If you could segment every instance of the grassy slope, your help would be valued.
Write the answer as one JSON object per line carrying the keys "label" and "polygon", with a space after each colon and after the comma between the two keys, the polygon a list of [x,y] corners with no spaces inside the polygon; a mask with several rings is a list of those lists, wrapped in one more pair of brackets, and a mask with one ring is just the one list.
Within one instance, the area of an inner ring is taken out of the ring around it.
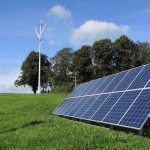
{"label": "grassy slope", "polygon": [[62,101],[66,94],[35,95],[26,95],[4,94],[0,94],[0,150],[5,149],[51,149],[62,149],[66,150],[77,149],[77,150],[82,149],[110,149],[140,149],[144,150],[150,149],[150,139],[143,138],[132,134],[127,134],[122,132],[112,131],[108,130],[108,129],[78,122],[76,122],[55,116],[50,114],[54,108]]}

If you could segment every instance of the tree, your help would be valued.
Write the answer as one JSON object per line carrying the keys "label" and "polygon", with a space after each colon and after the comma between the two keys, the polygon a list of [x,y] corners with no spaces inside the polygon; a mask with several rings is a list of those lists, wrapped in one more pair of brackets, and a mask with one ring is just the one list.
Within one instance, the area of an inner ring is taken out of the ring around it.
{"label": "tree", "polygon": [[150,63],[150,43],[148,42],[137,42],[138,47],[140,54],[140,59],[142,63],[142,64],[146,64]]}
{"label": "tree", "polygon": [[113,44],[110,39],[104,39],[97,41],[93,44],[92,48],[94,61],[94,65],[96,76],[96,77],[100,77],[105,76],[111,74],[112,74],[112,58],[113,48]]}
{"label": "tree", "polygon": [[56,85],[61,85],[62,83],[66,83],[70,81],[70,77],[69,79],[70,73],[71,73],[70,68],[72,61],[72,57],[73,53],[71,52],[74,51],[70,48],[63,48],[62,50],[58,51],[56,55],[52,58],[50,60],[52,64],[53,74],[53,83]]}
{"label": "tree", "polygon": [[[23,63],[21,67],[21,74],[15,82],[15,84],[16,86],[27,85],[31,86],[34,93],[36,94],[36,92],[38,88],[38,77],[39,61],[39,53],[34,51],[32,51],[27,57]],[[51,65],[49,61],[47,56],[43,54],[41,54],[41,86],[44,90],[50,83],[50,76],[51,70],[50,72],[51,66]]]}
{"label": "tree", "polygon": [[113,59],[113,63],[115,70],[115,72],[117,72],[132,68],[137,66],[141,65],[140,56],[139,50],[137,44],[132,41],[132,40],[127,37],[128,36],[123,35],[114,42],[114,46]]}
{"label": "tree", "polygon": [[79,78],[80,82],[85,82],[91,80],[93,77],[93,68],[92,57],[91,53],[92,55],[91,47],[86,45],[83,46],[78,50],[74,52],[73,60],[72,69],[73,71],[78,73]]}

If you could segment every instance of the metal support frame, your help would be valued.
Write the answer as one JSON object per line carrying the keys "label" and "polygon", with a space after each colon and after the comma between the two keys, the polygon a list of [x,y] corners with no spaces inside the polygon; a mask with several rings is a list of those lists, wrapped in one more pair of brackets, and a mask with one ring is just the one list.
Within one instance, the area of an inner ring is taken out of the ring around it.
{"label": "metal support frame", "polygon": [[142,136],[143,134],[143,126],[138,132],[138,134]]}
{"label": "metal support frame", "polygon": [[113,125],[110,125],[110,130],[113,130]]}

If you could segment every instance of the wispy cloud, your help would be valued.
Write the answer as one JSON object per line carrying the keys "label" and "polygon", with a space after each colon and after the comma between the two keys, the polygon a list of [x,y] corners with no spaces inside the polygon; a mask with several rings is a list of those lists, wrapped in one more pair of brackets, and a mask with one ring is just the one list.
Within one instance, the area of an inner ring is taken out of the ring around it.
{"label": "wispy cloud", "polygon": [[45,39],[46,37],[47,43],[51,46],[56,46],[58,47],[62,45],[67,42],[68,42],[70,45],[69,40],[67,41],[68,38],[69,39],[71,32],[73,28],[73,18],[71,13],[69,9],[61,5],[56,5],[52,7],[51,7],[47,13],[47,25]]}
{"label": "wispy cloud", "polygon": [[[72,14],[71,13],[68,8],[66,8],[63,6],[59,5],[55,5],[48,10],[50,11],[46,14],[49,16],[51,16],[60,21],[59,23],[61,23],[61,27],[56,25],[55,27],[48,27],[47,32],[48,33],[50,33],[47,36],[48,43],[51,45],[58,45],[58,41],[64,41],[60,39],[58,40],[58,38],[62,37],[62,34],[63,32],[63,35],[69,35],[68,37],[69,39],[68,40],[69,46],[71,44],[74,48],[78,48],[82,45],[84,44],[88,44],[91,45],[94,41],[105,38],[109,38],[113,40],[115,40],[119,36],[122,34],[128,34],[129,30],[130,29],[128,25],[120,25],[113,22],[109,22],[96,20],[88,20],[86,21],[78,27],[74,27]],[[63,26],[64,23],[66,24],[64,25],[68,24],[68,26]],[[71,21],[71,24],[69,25],[69,21]],[[61,32],[61,35],[58,34],[60,34]]]}
{"label": "wispy cloud", "polygon": [[118,25],[112,22],[107,22],[95,20],[88,20],[77,28],[74,28],[73,31],[72,35],[70,40],[73,45],[77,47],[82,45],[85,44],[92,44],[94,41],[105,38],[109,38],[113,40],[115,40],[119,35],[123,34],[127,34],[129,31],[129,26],[127,25]]}
{"label": "wispy cloud", "polygon": [[56,5],[50,8],[48,14],[47,12],[47,16],[51,16],[61,20],[67,20],[73,17],[72,16],[72,15],[70,11],[63,6],[59,5]]}

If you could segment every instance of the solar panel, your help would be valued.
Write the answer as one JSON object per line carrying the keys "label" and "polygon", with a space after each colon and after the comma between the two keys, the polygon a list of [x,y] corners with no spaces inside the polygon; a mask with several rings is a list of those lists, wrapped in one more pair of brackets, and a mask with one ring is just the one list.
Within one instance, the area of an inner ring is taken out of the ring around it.
{"label": "solar panel", "polygon": [[104,81],[96,90],[95,92],[94,90],[94,94],[98,94],[104,91],[108,86],[109,85],[110,85],[112,80],[118,75],[116,74],[112,74],[114,75],[108,76],[104,79]]}
{"label": "solar panel", "polygon": [[131,107],[126,113],[124,116],[119,122],[120,125],[128,126],[137,127],[135,128],[140,128],[142,125],[144,121],[148,116],[150,112],[150,90],[148,89],[144,90],[143,90]]}
{"label": "solar panel", "polygon": [[99,122],[112,125],[119,126],[141,130],[150,114],[150,64],[145,65],[128,70],[101,78],[87,82],[77,86],[69,96],[65,99],[63,103],[58,106],[53,112],[53,114],[71,117],[72,118],[78,118],[82,120],[87,120],[92,121]]}
{"label": "solar panel", "polygon": [[94,100],[96,100],[98,96],[99,95],[94,95],[96,96],[90,96],[89,98],[83,106],[72,116],[77,117],[78,117],[82,116],[89,107],[89,106],[93,104]]}
{"label": "solar panel", "polygon": [[119,98],[123,93],[121,92],[119,93],[112,93],[106,100],[103,104],[104,105],[101,105],[98,109],[98,111],[97,109],[93,115],[92,114],[91,120],[95,120],[100,121],[104,118],[107,113],[112,107]]}
{"label": "solar panel", "polygon": [[131,85],[129,88],[129,89],[144,88],[145,84],[149,81],[150,77],[150,64],[148,65],[146,65],[135,80]]}
{"label": "solar panel", "polygon": [[125,71],[123,72],[122,72],[118,74],[117,75],[111,83],[104,91],[105,92],[109,92],[113,91],[113,90],[124,78],[128,72],[129,71]]}
{"label": "solar panel", "polygon": [[139,67],[137,68],[136,68],[129,70],[127,75],[125,77],[119,84],[115,89],[115,91],[121,91],[126,90],[129,85],[135,78],[138,74],[143,68],[144,67]]}
{"label": "solar panel", "polygon": [[108,113],[103,120],[105,122],[107,122],[117,124],[127,110],[130,106],[139,93],[141,91],[137,90],[139,91],[128,91],[124,93],[120,99],[112,109]]}
{"label": "solar panel", "polygon": [[69,107],[65,110],[65,112],[61,113],[65,116],[67,116],[70,112],[70,110],[71,112],[73,108],[79,103],[82,98],[82,97],[78,98],[74,98],[74,101],[69,105],[71,106],[67,106]]}
{"label": "solar panel", "polygon": [[95,99],[95,100],[91,106],[89,106],[89,107],[81,117],[81,118],[90,119],[91,117],[99,107],[100,106],[102,105],[105,100],[109,95],[110,94],[104,94],[102,95],[101,95]]}

